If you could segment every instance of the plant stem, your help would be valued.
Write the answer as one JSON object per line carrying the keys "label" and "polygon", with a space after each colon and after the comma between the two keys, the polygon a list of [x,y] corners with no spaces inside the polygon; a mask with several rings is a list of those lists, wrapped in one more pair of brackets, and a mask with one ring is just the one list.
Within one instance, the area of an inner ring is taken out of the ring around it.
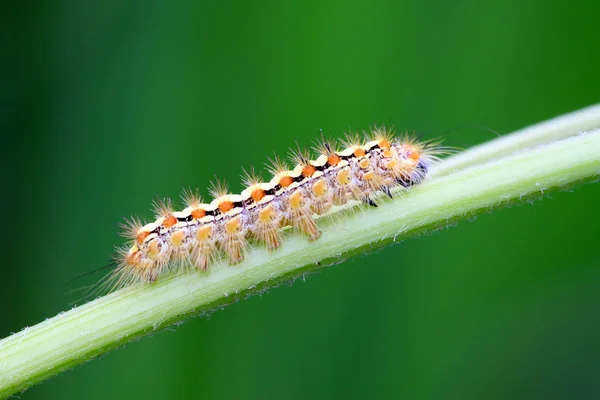
{"label": "plant stem", "polygon": [[522,129],[488,142],[472,147],[467,151],[450,158],[433,171],[429,176],[440,176],[472,166],[489,162],[507,155],[571,136],[600,127],[600,104],[596,104],[574,112],[556,117],[551,119]]}
{"label": "plant stem", "polygon": [[[349,210],[339,211],[335,218],[323,218],[320,222],[321,238],[313,243],[293,233],[286,235],[284,246],[273,252],[259,247],[251,249],[243,263],[232,267],[224,264],[215,265],[209,274],[195,272],[161,279],[150,285],[133,285],[56,316],[0,341],[0,397],[7,396],[139,337],[189,317],[199,315],[248,295],[354,255],[434,229],[498,206],[509,204],[584,180],[596,179],[600,171],[600,129],[510,155],[490,163],[447,174],[443,173],[410,190],[407,194],[388,201],[382,200],[379,207],[356,212]],[[510,135],[487,146],[486,154],[501,154]],[[480,149],[465,151],[465,160],[481,160]],[[575,119],[572,123],[561,127],[564,136],[571,136],[579,120]],[[521,133],[520,145],[530,146],[539,139],[526,140],[526,133]],[[451,158],[440,164],[438,171],[450,171],[444,164],[453,162]]]}

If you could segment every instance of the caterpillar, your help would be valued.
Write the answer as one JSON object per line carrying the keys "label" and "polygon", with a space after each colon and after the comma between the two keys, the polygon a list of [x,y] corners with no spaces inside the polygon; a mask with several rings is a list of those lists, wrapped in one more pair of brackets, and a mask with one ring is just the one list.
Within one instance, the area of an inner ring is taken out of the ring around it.
{"label": "caterpillar", "polygon": [[392,189],[399,186],[406,188],[421,183],[425,178],[430,167],[445,150],[433,141],[420,141],[409,135],[396,136],[393,128],[373,127],[361,137],[354,133],[338,143],[326,140],[322,134],[314,149],[316,156],[313,160],[306,151],[298,149],[291,152],[291,160],[296,167],[290,170],[278,156],[270,161],[268,170],[273,177],[266,183],[253,171],[244,173],[243,183],[246,188],[239,194],[229,193],[226,186],[216,182],[209,191],[214,200],[205,203],[197,193],[186,189],[182,197],[186,207],[176,212],[168,198],[155,204],[156,221],[144,225],[135,217],[123,224],[123,234],[130,242],[116,251],[115,268],[109,279],[116,288],[139,282],[151,282],[168,272],[193,267],[206,272],[214,262],[226,258],[231,266],[240,263],[244,258],[250,243],[259,243],[274,251],[282,245],[282,228],[290,227],[306,235],[309,241],[317,240],[321,234],[314,216],[323,215],[333,207],[354,200],[373,206],[378,206],[373,197],[379,191],[392,198]]}

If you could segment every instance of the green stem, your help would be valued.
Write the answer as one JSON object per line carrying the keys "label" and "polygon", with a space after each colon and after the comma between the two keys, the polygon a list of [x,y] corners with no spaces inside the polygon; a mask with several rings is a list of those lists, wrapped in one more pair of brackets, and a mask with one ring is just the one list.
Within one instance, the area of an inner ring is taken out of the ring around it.
{"label": "green stem", "polygon": [[[215,265],[208,275],[194,272],[159,280],[151,285],[134,285],[105,296],[26,329],[0,341],[0,397],[9,395],[139,337],[191,316],[199,315],[248,295],[341,260],[431,229],[435,229],[501,205],[509,204],[584,180],[596,179],[600,171],[600,129],[510,155],[490,163],[447,174],[441,173],[393,200],[381,200],[380,207],[366,209],[360,212],[346,209],[338,212],[335,218],[322,218],[320,225],[323,235],[313,243],[293,233],[287,234],[283,248],[270,252],[262,248],[253,248],[243,263],[232,267],[224,264]],[[497,154],[503,153],[502,140],[496,140]],[[453,162],[451,158],[441,164],[437,171],[444,171],[446,162]],[[572,124],[562,130],[573,134]],[[469,156],[472,161],[480,159],[476,153]]]}
{"label": "green stem", "polygon": [[600,127],[600,104],[596,104],[574,112],[556,117],[552,119],[527,127],[496,139],[473,147],[466,151],[448,159],[435,170],[429,176],[440,176],[472,166],[491,161],[513,153],[572,136],[581,132],[588,131]]}

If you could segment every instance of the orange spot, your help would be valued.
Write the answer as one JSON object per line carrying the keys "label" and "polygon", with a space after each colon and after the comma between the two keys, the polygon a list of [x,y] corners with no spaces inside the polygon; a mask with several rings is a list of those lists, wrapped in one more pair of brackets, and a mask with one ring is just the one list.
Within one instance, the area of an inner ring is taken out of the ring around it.
{"label": "orange spot", "polygon": [[138,232],[137,236],[136,237],[136,241],[141,244],[150,233],[151,232],[145,231],[141,231],[143,232]]}
{"label": "orange spot", "polygon": [[185,233],[182,231],[180,230],[172,234],[170,239],[172,244],[175,246],[180,246],[184,243],[185,237]]}
{"label": "orange spot", "polygon": [[378,146],[382,149],[389,149],[391,147],[391,143],[388,141],[384,139],[383,139],[379,141]]}
{"label": "orange spot", "polygon": [[323,179],[321,179],[313,185],[312,189],[314,194],[318,197],[324,196],[327,192],[327,182]]}
{"label": "orange spot", "polygon": [[341,160],[341,159],[338,155],[332,154],[328,156],[327,163],[332,166],[334,166],[338,164]]}
{"label": "orange spot", "polygon": [[273,219],[274,212],[273,208],[269,205],[259,212],[259,222],[266,224],[272,221]]}
{"label": "orange spot", "polygon": [[343,185],[349,184],[351,179],[350,176],[349,170],[345,169],[344,169],[337,174],[337,178],[338,182],[339,183]]}
{"label": "orange spot", "polygon": [[365,156],[366,154],[365,150],[361,148],[357,148],[354,152],[354,156],[358,158]]}
{"label": "orange spot", "polygon": [[414,152],[409,155],[409,158],[414,161],[418,161],[420,157],[420,153],[418,152]]}
{"label": "orange spot", "polygon": [[208,240],[211,238],[212,232],[212,227],[210,226],[206,226],[197,230],[196,236],[199,240],[203,241]]}
{"label": "orange spot", "polygon": [[167,228],[167,229],[172,227],[173,226],[177,223],[177,218],[174,217],[174,216],[170,216],[164,219],[162,226],[163,224],[163,227]]}
{"label": "orange spot", "polygon": [[370,164],[370,163],[368,159],[364,159],[359,162],[359,165],[361,169],[365,169],[369,168]]}
{"label": "orange spot", "polygon": [[367,180],[372,180],[375,176],[374,172],[370,171],[366,173],[363,176],[364,179]]}
{"label": "orange spot", "polygon": [[309,165],[305,165],[302,170],[302,176],[307,177],[311,177],[317,170],[315,169],[317,168],[312,165],[308,164]]}
{"label": "orange spot", "polygon": [[389,161],[385,164],[386,168],[392,170],[390,169],[394,169],[398,167],[398,161],[393,159]]}
{"label": "orange spot", "polygon": [[255,189],[251,194],[252,199],[256,202],[258,202],[263,199],[266,195],[264,190],[260,189]]}
{"label": "orange spot", "polygon": [[206,211],[202,209],[194,209],[191,213],[192,218],[195,219],[200,219],[206,216]]}
{"label": "orange spot", "polygon": [[279,182],[280,186],[285,188],[289,186],[293,183],[293,178],[290,176],[285,176],[281,178]]}
{"label": "orange spot", "polygon": [[385,149],[382,153],[383,157],[387,158],[391,158],[393,154],[391,150],[392,149]]}
{"label": "orange spot", "polygon": [[231,235],[232,234],[238,233],[241,223],[239,218],[233,218],[225,224],[225,229],[226,233]]}
{"label": "orange spot", "polygon": [[156,257],[159,253],[161,249],[162,246],[160,244],[158,240],[154,239],[149,242],[148,247],[148,255],[152,257]]}
{"label": "orange spot", "polygon": [[302,205],[302,196],[300,192],[298,191],[296,191],[291,197],[290,195],[289,203],[291,208],[293,209],[297,209],[301,207]]}
{"label": "orange spot", "polygon": [[126,258],[126,262],[130,265],[137,265],[140,261],[141,257],[141,253],[136,249],[132,248]]}
{"label": "orange spot", "polygon": [[230,201],[222,201],[218,206],[219,210],[223,213],[225,213],[233,209],[234,207],[234,203]]}

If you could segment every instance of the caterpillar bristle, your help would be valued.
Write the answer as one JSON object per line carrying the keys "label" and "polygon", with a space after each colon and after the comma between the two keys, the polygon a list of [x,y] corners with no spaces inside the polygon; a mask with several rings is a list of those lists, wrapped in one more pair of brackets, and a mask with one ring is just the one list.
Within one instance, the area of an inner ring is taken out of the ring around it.
{"label": "caterpillar bristle", "polygon": [[213,198],[217,198],[226,195],[229,191],[227,183],[224,181],[215,176],[214,181],[210,183],[209,189],[209,193]]}
{"label": "caterpillar bristle", "polygon": [[344,134],[344,138],[341,143],[343,147],[348,148],[359,148],[363,145],[365,141],[363,137],[362,137],[360,133],[350,131]]}
{"label": "caterpillar bristle", "polygon": [[193,189],[187,188],[183,190],[181,197],[182,200],[184,205],[188,208],[195,208],[199,206],[202,202],[202,198],[200,194],[199,193],[198,189]]}
{"label": "caterpillar bristle", "polygon": [[172,215],[174,210],[172,204],[171,198],[163,198],[161,199],[156,199],[153,203],[153,211],[156,219],[162,218],[166,218]]}
{"label": "caterpillar bristle", "polygon": [[125,218],[125,221],[120,225],[121,231],[120,235],[125,238],[131,240],[135,240],[138,232],[143,225],[142,221],[136,217],[131,217],[129,218]]}
{"label": "caterpillar bristle", "polygon": [[260,184],[263,180],[262,176],[258,173],[255,171],[254,167],[251,167],[249,171],[245,169],[242,170],[242,183],[245,187],[249,187]]}
{"label": "caterpillar bristle", "polygon": [[267,170],[272,176],[276,176],[288,170],[289,168],[287,164],[283,161],[281,159],[278,154],[273,156],[273,157],[268,159],[268,161],[265,165],[267,169]]}

